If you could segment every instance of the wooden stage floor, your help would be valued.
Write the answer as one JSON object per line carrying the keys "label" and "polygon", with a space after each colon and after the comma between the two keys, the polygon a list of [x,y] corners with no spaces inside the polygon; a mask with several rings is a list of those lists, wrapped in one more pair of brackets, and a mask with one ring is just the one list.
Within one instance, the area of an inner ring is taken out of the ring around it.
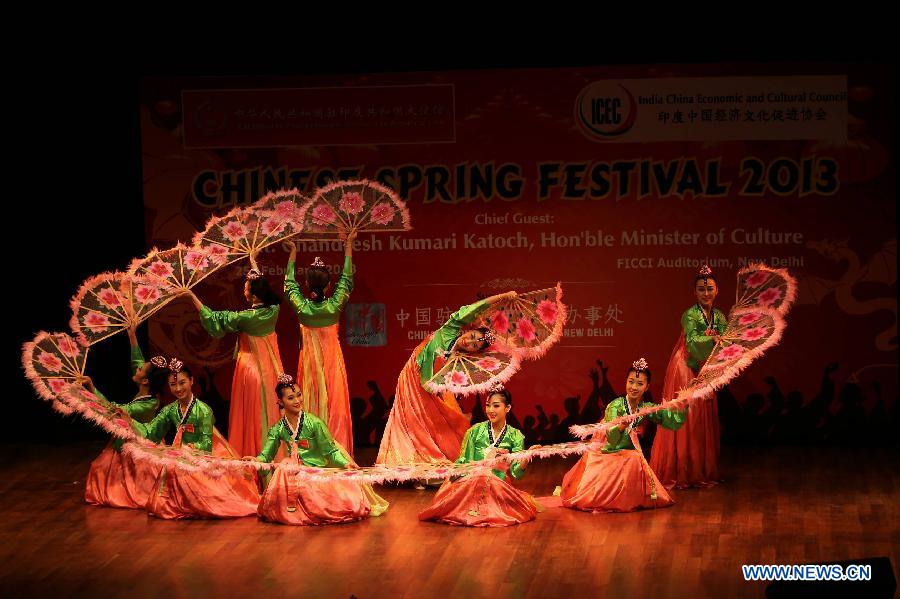
{"label": "wooden stage floor", "polygon": [[[900,552],[900,480],[897,449],[777,448],[723,448],[724,484],[712,489],[676,492],[673,508],[626,514],[588,514],[557,508],[546,509],[535,522],[504,529],[471,529],[419,522],[415,515],[429,504],[433,491],[387,486],[380,491],[392,506],[386,515],[358,523],[323,527],[292,527],[263,523],[253,518],[213,521],[158,521],[139,511],[91,507],[83,503],[84,481],[90,462],[103,447],[92,442],[69,446],[2,446],[0,490],[0,596],[9,597],[247,597],[490,597],[763,597],[766,583],[743,581],[741,564],[794,564],[882,556],[895,560]],[[535,462],[520,487],[538,496],[550,494],[574,459]],[[370,463],[375,452],[366,449],[359,462]]]}

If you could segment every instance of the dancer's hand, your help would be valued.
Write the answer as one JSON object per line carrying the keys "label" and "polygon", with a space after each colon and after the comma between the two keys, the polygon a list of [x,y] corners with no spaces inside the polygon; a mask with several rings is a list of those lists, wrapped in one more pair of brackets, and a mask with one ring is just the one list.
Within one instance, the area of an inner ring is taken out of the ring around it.
{"label": "dancer's hand", "polygon": [[345,256],[351,256],[352,254],[353,244],[356,238],[358,233],[355,228],[350,230],[346,237],[344,241]]}
{"label": "dancer's hand", "polygon": [[510,291],[505,293],[492,296],[487,299],[488,304],[493,304],[498,302],[515,298],[518,295],[516,291]]}
{"label": "dancer's hand", "polygon": [[76,382],[92,393],[95,393],[95,387],[90,376],[84,375],[80,375],[76,380]]}
{"label": "dancer's hand", "polygon": [[136,329],[139,323],[134,322],[129,325],[127,329],[127,333],[131,346],[137,346]]}
{"label": "dancer's hand", "polygon": [[260,250],[257,248],[250,252],[249,259],[253,270],[260,271],[257,263],[257,258],[259,254]]}
{"label": "dancer's hand", "polygon": [[285,245],[289,251],[289,261],[296,261],[297,247],[296,243],[292,240],[284,241],[284,245]]}
{"label": "dancer's hand", "polygon": [[178,292],[178,296],[186,295],[192,302],[198,311],[203,308],[203,304],[192,290],[184,288]]}

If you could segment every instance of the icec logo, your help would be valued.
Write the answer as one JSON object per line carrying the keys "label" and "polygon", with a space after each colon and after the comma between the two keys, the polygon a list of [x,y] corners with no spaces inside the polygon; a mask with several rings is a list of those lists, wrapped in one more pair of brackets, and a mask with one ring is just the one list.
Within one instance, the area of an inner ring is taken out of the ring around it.
{"label": "icec logo", "polygon": [[621,136],[629,131],[633,126],[637,117],[637,106],[633,96],[625,87],[617,83],[602,81],[598,81],[586,86],[577,97],[575,108],[575,118],[582,132],[589,138],[595,140],[605,140]]}

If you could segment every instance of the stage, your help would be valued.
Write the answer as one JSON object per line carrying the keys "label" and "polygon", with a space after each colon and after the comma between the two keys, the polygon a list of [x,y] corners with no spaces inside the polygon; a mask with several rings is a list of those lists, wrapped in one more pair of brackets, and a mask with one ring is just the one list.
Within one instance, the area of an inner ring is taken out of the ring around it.
{"label": "stage", "polygon": [[[8,445],[3,449],[0,507],[4,513],[0,554],[0,595],[28,597],[58,596],[199,597],[206,596],[293,597],[588,597],[762,597],[767,583],[743,581],[741,564],[800,564],[871,557],[900,555],[897,448],[723,447],[722,462],[726,483],[712,489],[675,491],[675,507],[625,514],[589,514],[561,508],[547,508],[534,522],[503,529],[473,529],[418,522],[416,514],[428,505],[434,491],[388,486],[379,491],[392,505],[384,516],[357,523],[320,527],[293,527],[264,523],[254,518],[212,521],[162,521],[147,517],[146,512],[95,507],[83,504],[84,484],[90,461],[102,450],[102,444],[86,442],[66,446]],[[519,486],[537,496],[549,496],[575,458],[535,462]],[[360,464],[372,462],[375,450],[362,448]]]}

